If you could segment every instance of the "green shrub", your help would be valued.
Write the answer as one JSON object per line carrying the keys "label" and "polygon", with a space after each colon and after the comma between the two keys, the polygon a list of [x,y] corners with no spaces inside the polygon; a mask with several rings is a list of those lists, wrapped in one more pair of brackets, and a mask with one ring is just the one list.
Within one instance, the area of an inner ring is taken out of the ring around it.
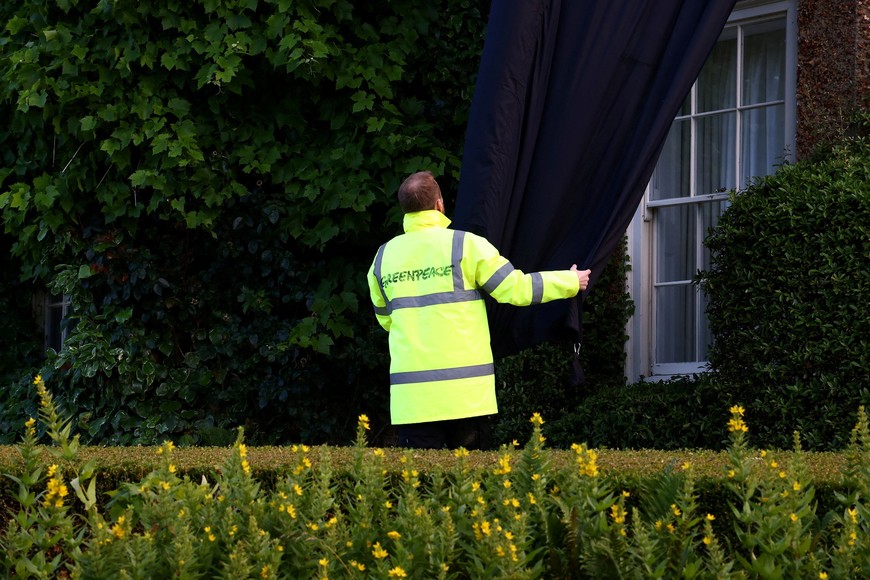
{"label": "green shrub", "polygon": [[[233,440],[235,426],[244,423],[251,441],[338,441],[354,428],[356,409],[366,405],[380,424],[386,422],[386,340],[374,334],[364,275],[379,243],[401,230],[394,195],[403,176],[425,167],[443,176],[445,191],[455,190],[468,111],[487,18],[478,4],[452,0],[424,4],[395,0],[371,3],[325,0],[99,2],[24,0],[0,3],[0,116],[7,121],[0,125],[0,212],[15,266],[2,274],[71,295],[74,324],[66,347],[43,364],[42,374],[59,385],[58,403],[69,409],[87,442],[152,443],[167,439],[215,444]],[[3,384],[2,422],[12,421],[28,392],[12,380]],[[27,365],[19,351],[10,352],[4,364]]]}
{"label": "green shrub", "polygon": [[708,314],[714,339],[709,357],[722,398],[745,401],[747,416],[757,427],[756,444],[788,447],[787,425],[800,431],[808,449],[841,449],[848,440],[848,432],[843,426],[858,405],[870,402],[870,266],[870,139],[855,138],[798,163],[783,166],[773,175],[760,180],[731,198],[731,204],[705,242],[713,254],[711,268],[698,277],[709,299]]}
{"label": "green shrub", "polygon": [[551,445],[566,447],[578,440],[584,440],[584,423],[578,421],[572,410],[586,405],[586,401],[602,390],[610,391],[625,386],[625,327],[634,307],[626,288],[626,275],[630,268],[626,248],[625,239],[609,261],[595,286],[585,300],[583,307],[583,338],[579,351],[579,362],[586,380],[581,384],[574,384],[575,343],[544,343],[496,361],[496,376],[499,411],[494,427],[494,438],[497,443],[508,443],[514,439],[527,440],[531,428],[526,418],[536,411],[548,417],[548,437],[557,432],[565,436],[555,441],[551,438]]}
{"label": "green shrub", "polygon": [[[344,448],[285,447],[275,477],[267,484],[259,477],[256,453],[245,445],[242,430],[219,464],[202,477],[192,477],[181,468],[180,450],[168,441],[157,448],[148,473],[119,484],[106,503],[98,492],[96,461],[75,462],[82,450],[70,424],[59,412],[41,377],[36,378],[41,420],[27,419],[16,470],[11,475],[13,516],[0,534],[0,573],[20,578],[72,577],[93,578],[140,577],[322,578],[326,577],[475,578],[498,576],[517,578],[737,578],[859,578],[870,574],[870,467],[870,430],[863,407],[835,472],[818,477],[815,462],[833,464],[825,456],[804,452],[797,437],[790,453],[750,448],[744,408],[732,405],[727,425],[729,448],[705,466],[706,457],[689,455],[680,463],[658,463],[647,454],[634,457],[643,476],[632,482],[617,472],[603,472],[600,452],[582,443],[563,453],[545,448],[541,415],[531,416],[532,434],[523,449],[505,445],[498,453],[440,452],[421,453],[366,447],[370,422],[364,414],[358,418],[355,445]],[[829,510],[817,500],[816,481],[834,481],[838,492]],[[37,427],[53,440],[52,446],[40,446]]]}

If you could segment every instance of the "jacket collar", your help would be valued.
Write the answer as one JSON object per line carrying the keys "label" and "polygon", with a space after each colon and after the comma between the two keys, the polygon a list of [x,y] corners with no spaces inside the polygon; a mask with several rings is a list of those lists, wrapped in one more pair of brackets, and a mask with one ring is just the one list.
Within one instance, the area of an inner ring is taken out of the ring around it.
{"label": "jacket collar", "polygon": [[429,228],[446,228],[451,223],[450,219],[440,212],[436,210],[426,210],[418,212],[413,212],[405,214],[403,220],[403,228],[406,233]]}

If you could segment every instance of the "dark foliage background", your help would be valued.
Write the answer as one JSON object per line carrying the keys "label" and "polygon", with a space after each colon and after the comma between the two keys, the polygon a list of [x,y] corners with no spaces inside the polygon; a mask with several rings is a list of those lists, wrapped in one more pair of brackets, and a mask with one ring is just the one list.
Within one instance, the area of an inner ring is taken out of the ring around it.
{"label": "dark foliage background", "polygon": [[[88,443],[149,444],[169,438],[181,443],[224,444],[234,438],[233,427],[244,423],[250,443],[349,443],[358,413],[370,414],[376,441],[388,442],[386,337],[370,314],[364,275],[377,245],[401,230],[393,193],[406,174],[427,167],[440,176],[449,207],[456,189],[466,120],[485,30],[487,4],[452,0],[355,3],[339,0],[59,1],[24,0],[0,5],[0,116],[10,121],[0,127],[0,207],[5,231],[1,297],[5,300],[0,405],[0,440],[15,440],[26,414],[33,414],[32,375],[40,371]],[[72,298],[72,324],[65,348],[42,359],[41,336],[35,336],[29,296],[42,288]],[[610,364],[622,377],[621,357]],[[609,317],[593,308],[589,319]]]}

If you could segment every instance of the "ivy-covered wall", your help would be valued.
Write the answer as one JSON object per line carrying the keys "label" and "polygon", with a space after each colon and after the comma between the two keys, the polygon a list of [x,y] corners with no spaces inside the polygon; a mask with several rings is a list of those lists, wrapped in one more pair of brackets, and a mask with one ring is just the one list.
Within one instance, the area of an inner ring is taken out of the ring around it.
{"label": "ivy-covered wall", "polygon": [[[233,428],[243,423],[251,443],[349,443],[359,412],[370,414],[375,442],[388,441],[386,336],[373,319],[364,275],[379,244],[402,230],[395,195],[399,182],[412,171],[429,168],[439,176],[450,210],[459,176],[462,143],[484,36],[488,4],[460,0],[357,2],[342,0],[101,0],[97,2],[24,0],[0,4],[0,117],[10,121],[0,126],[0,198],[6,254],[0,291],[43,288],[72,297],[72,325],[64,348],[41,363],[33,361],[34,346],[4,351],[12,361],[0,368],[0,441],[15,440],[25,417],[36,413],[32,377],[39,371],[88,442],[119,444],[162,442],[223,444],[233,440]],[[621,320],[626,307],[624,293],[591,301],[590,323]],[[30,326],[28,315],[12,307],[17,317],[2,345],[20,345]],[[585,355],[622,380],[622,350],[610,348],[613,361],[590,350]],[[599,341],[609,347],[624,342],[623,327],[617,322],[613,339]]]}
{"label": "ivy-covered wall", "polygon": [[2,276],[71,295],[74,325],[67,346],[38,369],[19,359],[21,378],[0,389],[1,428],[9,432],[33,405],[32,373],[40,371],[75,418],[86,439],[108,443],[153,442],[169,437],[194,442],[223,442],[236,424],[247,423],[254,442],[335,439],[363,408],[380,420],[386,396],[386,341],[379,336],[366,297],[364,273],[378,244],[400,230],[393,192],[407,173],[427,167],[442,176],[446,189],[456,188],[466,119],[487,18],[476,4],[458,1],[354,3],[340,0],[58,1],[25,0],[0,4],[0,209],[10,256]]}
{"label": "ivy-covered wall", "polygon": [[797,158],[803,158],[821,144],[828,144],[840,138],[848,128],[854,114],[859,108],[870,109],[870,0],[798,0],[797,138]]}

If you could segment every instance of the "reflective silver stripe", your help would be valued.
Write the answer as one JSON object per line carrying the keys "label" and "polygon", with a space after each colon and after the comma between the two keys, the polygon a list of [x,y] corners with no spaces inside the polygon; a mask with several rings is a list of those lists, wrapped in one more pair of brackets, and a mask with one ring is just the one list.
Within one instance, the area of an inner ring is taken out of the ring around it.
{"label": "reflective silver stripe", "polygon": [[501,267],[483,284],[482,288],[490,295],[504,280],[504,279],[514,271],[513,265],[508,261]]}
{"label": "reflective silver stripe", "polygon": [[532,281],[532,297],[531,304],[540,304],[543,298],[544,288],[543,276],[538,272],[534,272],[530,274]]}
{"label": "reflective silver stripe", "polygon": [[454,291],[459,291],[464,290],[463,273],[461,267],[461,262],[464,251],[464,238],[466,232],[459,230],[454,230],[452,245],[452,253],[451,262],[453,266],[453,277]]}
{"label": "reflective silver stripe", "polygon": [[381,275],[383,255],[386,244],[386,242],[379,247],[376,256],[374,266],[373,273],[377,281],[383,298],[385,303],[385,307],[375,307],[376,314],[387,315],[391,312],[390,302],[386,295]]}
{"label": "reflective silver stripe", "polygon": [[393,385],[452,380],[486,376],[494,374],[494,365],[490,363],[485,364],[461,367],[421,371],[417,371],[393,373],[390,376],[390,384]]}
{"label": "reflective silver stripe", "polygon": [[390,311],[403,308],[410,308],[471,301],[482,299],[480,292],[477,290],[465,290],[461,291],[442,292],[419,296],[395,298],[390,304]]}

